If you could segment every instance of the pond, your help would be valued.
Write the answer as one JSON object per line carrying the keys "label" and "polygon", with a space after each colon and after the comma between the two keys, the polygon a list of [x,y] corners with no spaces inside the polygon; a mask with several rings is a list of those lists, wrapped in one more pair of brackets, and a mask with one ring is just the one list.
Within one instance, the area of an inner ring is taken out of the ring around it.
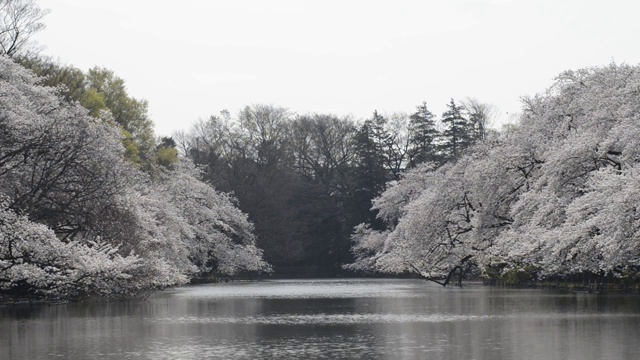
{"label": "pond", "polygon": [[345,279],[341,280],[288,280],[197,285],[161,292],[144,301],[89,302],[57,305],[7,306],[0,308],[0,359],[189,359],[226,358],[249,359],[272,358],[288,359],[299,358],[336,359],[349,358],[398,359],[637,359],[640,349],[640,297],[632,295],[605,295],[563,293],[541,290],[507,289],[472,285],[461,288],[443,288],[418,280]]}

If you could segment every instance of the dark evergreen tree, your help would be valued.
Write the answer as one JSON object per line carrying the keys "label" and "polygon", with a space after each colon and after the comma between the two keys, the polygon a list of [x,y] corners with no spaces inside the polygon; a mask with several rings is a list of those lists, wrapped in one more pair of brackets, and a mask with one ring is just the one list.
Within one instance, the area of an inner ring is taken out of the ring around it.
{"label": "dark evergreen tree", "polygon": [[362,222],[375,223],[376,221],[375,213],[371,211],[371,200],[383,192],[388,178],[385,166],[387,159],[381,144],[384,140],[384,134],[381,127],[383,118],[375,112],[373,118],[365,121],[358,131],[354,139],[355,143],[355,158],[353,182],[354,188],[352,204],[355,218],[354,225]]}
{"label": "dark evergreen tree", "polygon": [[423,102],[410,117],[410,143],[409,162],[408,167],[414,167],[419,164],[428,161],[437,163],[441,161],[437,152],[437,140],[440,135],[436,128],[436,123],[435,116],[432,112],[428,110],[427,103]]}
{"label": "dark evergreen tree", "polygon": [[386,173],[385,177],[385,181],[394,180],[399,180],[401,174],[404,169],[404,165],[406,155],[399,138],[388,129],[389,126],[387,118],[376,111],[374,111],[372,118],[366,121],[370,127],[369,133],[371,140],[375,146],[379,154],[379,159]]}
{"label": "dark evergreen tree", "polygon": [[450,102],[447,106],[448,110],[443,113],[441,120],[445,128],[442,132],[439,147],[441,155],[445,161],[454,161],[458,159],[466,148],[472,144],[473,138],[473,129],[469,120],[465,117],[463,105],[457,105],[452,98]]}

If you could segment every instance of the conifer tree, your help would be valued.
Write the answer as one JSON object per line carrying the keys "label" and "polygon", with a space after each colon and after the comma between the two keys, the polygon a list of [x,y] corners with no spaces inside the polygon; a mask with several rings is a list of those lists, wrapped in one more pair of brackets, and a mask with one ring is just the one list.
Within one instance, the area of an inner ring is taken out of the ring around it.
{"label": "conifer tree", "polygon": [[472,128],[470,122],[465,116],[464,111],[464,107],[455,103],[452,98],[450,102],[447,106],[448,109],[442,115],[442,122],[445,127],[441,135],[441,143],[439,146],[441,154],[446,161],[454,161],[460,157],[465,149],[471,145],[472,141]]}
{"label": "conifer tree", "polygon": [[437,153],[437,141],[439,134],[436,128],[435,115],[428,109],[426,101],[417,107],[415,112],[410,117],[410,126],[411,138],[410,136],[411,149],[409,155],[409,162],[408,167],[412,168],[421,163],[430,161],[435,162],[439,161]]}
{"label": "conifer tree", "polygon": [[355,145],[355,166],[353,179],[355,189],[353,203],[358,218],[362,221],[370,222],[375,220],[375,214],[370,212],[371,204],[371,200],[380,194],[384,191],[387,178],[387,172],[384,165],[386,162],[386,157],[379,142],[381,138],[380,124],[381,120],[380,116],[375,112],[373,118],[366,121],[359,129],[354,139]]}

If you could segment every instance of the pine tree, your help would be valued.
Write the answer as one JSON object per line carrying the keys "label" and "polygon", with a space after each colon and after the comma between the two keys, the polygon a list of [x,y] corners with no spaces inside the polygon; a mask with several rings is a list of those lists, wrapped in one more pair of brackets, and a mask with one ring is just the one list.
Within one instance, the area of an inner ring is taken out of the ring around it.
{"label": "pine tree", "polygon": [[376,125],[368,119],[361,127],[355,137],[356,169],[358,188],[365,191],[369,192],[375,196],[382,192],[387,179],[385,166],[386,158],[382,147],[379,142],[380,137],[379,129],[376,129]]}
{"label": "pine tree", "polygon": [[442,114],[442,122],[446,128],[442,131],[441,138],[442,142],[439,146],[441,154],[445,161],[455,161],[461,156],[464,150],[470,146],[473,140],[472,134],[473,130],[471,124],[464,114],[464,107],[461,105],[457,105],[452,98],[450,102],[447,106],[448,110]]}
{"label": "pine tree", "polygon": [[352,200],[353,212],[357,220],[355,223],[365,222],[370,223],[375,222],[375,213],[370,210],[372,205],[371,200],[382,193],[385,189],[387,178],[387,171],[385,168],[386,158],[382,148],[379,142],[381,139],[380,124],[380,119],[374,112],[374,118],[366,121],[359,129],[354,139],[355,145],[355,159],[353,179],[353,186],[355,191],[352,194]]}
{"label": "pine tree", "polygon": [[411,148],[409,155],[409,162],[408,167],[412,168],[421,163],[429,161],[434,162],[439,162],[437,151],[437,146],[436,141],[440,135],[436,128],[435,116],[432,112],[428,110],[427,103],[424,101],[422,105],[417,106],[416,112],[410,116]]}

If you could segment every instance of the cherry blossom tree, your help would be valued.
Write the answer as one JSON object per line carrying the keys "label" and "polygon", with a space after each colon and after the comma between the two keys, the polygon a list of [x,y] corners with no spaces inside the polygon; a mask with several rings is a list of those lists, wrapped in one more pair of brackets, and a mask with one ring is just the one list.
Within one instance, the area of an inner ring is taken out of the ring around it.
{"label": "cherry blossom tree", "polygon": [[637,269],[638,251],[637,215],[635,211],[638,187],[636,170],[640,159],[637,146],[640,141],[638,89],[640,82],[637,67],[612,64],[606,67],[564,72],[558,77],[555,84],[544,94],[530,101],[529,124],[521,124],[521,130],[524,136],[537,140],[536,151],[541,164],[538,176],[527,193],[520,197],[512,208],[513,226],[498,237],[496,251],[505,262],[511,264],[530,264],[540,269],[541,275],[589,272],[597,274],[621,274],[630,269]]}
{"label": "cherry blossom tree", "polygon": [[[107,115],[100,119],[89,116],[88,111],[80,106],[66,102],[54,89],[40,86],[36,77],[10,60],[3,57],[0,61],[0,110],[1,114],[0,186],[5,216],[16,216],[19,228],[14,233],[24,233],[24,237],[15,237],[9,227],[3,230],[4,241],[2,251],[9,254],[6,259],[12,263],[2,267],[8,272],[1,275],[12,286],[22,283],[27,292],[63,297],[91,294],[127,296],[188,281],[184,273],[165,271],[174,266],[168,258],[154,257],[142,252],[144,239],[134,233],[108,232],[109,223],[120,224],[131,222],[136,219],[113,215],[133,214],[128,207],[131,203],[129,190],[140,175],[128,162],[124,161],[119,131],[111,123]],[[46,280],[32,282],[15,271],[26,267],[35,273],[56,275],[54,287]],[[21,241],[20,254],[17,259],[13,254]],[[40,261],[38,256],[47,256],[47,261]],[[45,255],[38,255],[39,250],[45,251]]]}
{"label": "cherry blossom tree", "polygon": [[241,212],[235,204],[235,200],[227,194],[217,191],[209,185],[197,179],[199,173],[188,160],[183,160],[181,166],[167,176],[158,187],[157,193],[169,196],[168,203],[175,205],[175,210],[185,223],[186,227],[183,231],[182,238],[188,254],[188,259],[198,267],[198,272],[206,272],[213,271],[220,274],[231,275],[244,271],[252,271],[257,272],[270,271],[270,267],[262,258],[262,251],[257,247],[253,224],[248,220],[247,215]]}
{"label": "cherry blossom tree", "polygon": [[101,242],[92,242],[74,241],[64,242],[47,226],[29,221],[25,216],[18,215],[8,207],[5,198],[0,205],[0,294],[4,292],[58,298],[76,297],[87,294],[99,294],[105,296],[122,295],[122,289],[130,293],[130,289],[123,289],[122,283],[130,281],[143,265],[142,259],[135,254],[121,255],[117,246]]}
{"label": "cherry blossom tree", "polygon": [[96,118],[78,104],[67,102],[57,89],[42,86],[33,74],[6,58],[0,59],[0,176],[0,293],[22,294],[55,298],[74,298],[91,295],[118,297],[143,296],[155,290],[186,283],[193,276],[206,270],[230,275],[242,271],[268,271],[269,267],[262,259],[262,252],[255,245],[252,225],[228,195],[219,192],[197,179],[198,173],[186,162],[144,173],[126,160],[120,132],[109,113],[103,113]]}
{"label": "cherry blossom tree", "polygon": [[359,226],[353,236],[356,261],[346,268],[397,273],[413,273],[446,286],[452,275],[460,274],[470,265],[486,272],[490,269],[534,269],[541,276],[583,273],[620,275],[637,272],[640,259],[639,236],[640,216],[637,210],[640,188],[637,175],[640,164],[640,100],[638,67],[612,64],[606,67],[569,71],[561,74],[548,92],[524,99],[523,114],[519,123],[494,138],[485,139],[456,162],[431,170],[411,172],[374,201],[379,217],[387,223],[388,231],[378,232]]}

